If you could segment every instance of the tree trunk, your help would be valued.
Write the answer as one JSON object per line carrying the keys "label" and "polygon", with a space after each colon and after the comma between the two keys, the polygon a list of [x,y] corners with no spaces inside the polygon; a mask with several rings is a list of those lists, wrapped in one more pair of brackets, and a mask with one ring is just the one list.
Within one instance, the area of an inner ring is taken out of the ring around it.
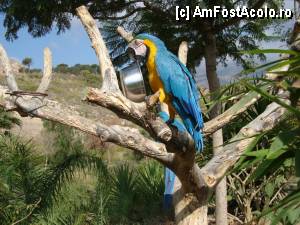
{"label": "tree trunk", "polygon": [[[224,177],[219,183],[216,187],[215,191],[216,201],[216,209],[215,213],[216,219],[216,224],[219,225],[219,224],[226,225],[227,223],[227,190],[226,177]],[[222,130],[219,130],[214,133],[212,137],[213,139],[213,149],[214,155],[223,150],[222,149],[223,139],[223,135]]]}
{"label": "tree trunk", "polygon": [[[217,62],[217,55],[216,38],[214,32],[208,31],[206,35],[205,44],[205,56],[206,70],[207,78],[212,99],[214,99],[218,96],[218,92],[220,88],[220,83],[216,72]],[[226,177],[216,186],[216,209],[215,213],[216,219],[216,225],[228,225],[227,218],[227,198],[226,181]],[[223,136],[222,129],[217,131],[212,135],[213,143],[213,151],[215,155],[222,150],[223,140]],[[216,104],[214,108],[211,111],[210,115],[211,119],[216,117],[220,114],[221,110],[221,104]]]}
{"label": "tree trunk", "polygon": [[207,212],[207,204],[200,205],[196,197],[191,194],[185,194],[183,189],[181,183],[177,177],[176,177],[175,181],[173,199],[175,217],[175,221],[176,225],[208,225]]}

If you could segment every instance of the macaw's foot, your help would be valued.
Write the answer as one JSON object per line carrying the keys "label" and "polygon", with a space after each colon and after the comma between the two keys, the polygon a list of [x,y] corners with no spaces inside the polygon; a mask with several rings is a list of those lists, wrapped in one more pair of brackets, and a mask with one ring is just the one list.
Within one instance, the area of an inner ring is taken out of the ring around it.
{"label": "macaw's foot", "polygon": [[149,96],[147,96],[145,97],[145,101],[148,109],[154,108],[154,107],[159,101],[159,97],[160,93],[159,91],[154,94]]}
{"label": "macaw's foot", "polygon": [[174,119],[169,118],[166,122],[166,123],[168,126],[173,125],[174,121]]}

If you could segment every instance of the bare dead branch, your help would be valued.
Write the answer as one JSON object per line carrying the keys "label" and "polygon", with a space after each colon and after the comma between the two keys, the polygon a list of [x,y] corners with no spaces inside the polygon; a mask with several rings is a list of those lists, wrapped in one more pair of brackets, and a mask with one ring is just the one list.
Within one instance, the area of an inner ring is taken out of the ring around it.
{"label": "bare dead branch", "polygon": [[204,136],[209,135],[222,128],[245,111],[256,102],[257,102],[260,97],[260,95],[253,91],[248,93],[235,104],[223,113],[211,120],[205,123],[204,126],[203,133],[204,131]]}
{"label": "bare dead branch", "polygon": [[146,105],[148,109],[152,109],[155,105],[156,104],[158,103],[160,94],[160,91],[157,91],[157,92],[150,96],[147,96],[145,100],[146,101]]}
{"label": "bare dead branch", "polygon": [[188,43],[185,41],[181,42],[181,43],[178,50],[178,57],[181,62],[185,65],[187,64],[188,48]]}
{"label": "bare dead branch", "polygon": [[120,92],[118,85],[118,82],[115,70],[110,59],[110,57],[107,49],[103,39],[101,35],[95,20],[92,17],[85,6],[81,6],[76,9],[77,14],[85,28],[86,31],[91,41],[93,47],[97,56],[99,62],[100,70],[101,74],[103,78],[103,84],[102,89],[108,91],[116,92]]}
{"label": "bare dead branch", "polygon": [[[137,129],[127,127],[123,127],[118,125],[108,126],[102,123],[80,116],[74,108],[65,106],[55,101],[33,97],[31,96],[13,97],[7,94],[8,89],[0,85],[0,105],[4,108],[23,113],[31,116],[56,122],[75,128],[89,134],[100,137],[103,142],[111,142],[132,150],[140,152],[144,155],[155,159],[167,165],[172,159],[172,153],[167,153],[165,145],[144,137]],[[17,107],[11,107],[12,103]]]}
{"label": "bare dead branch", "polygon": [[13,75],[10,63],[10,61],[5,50],[1,44],[0,45],[0,64],[3,66],[7,83],[10,90],[13,91],[18,91],[18,86],[16,82],[15,77]]}
{"label": "bare dead branch", "polygon": [[49,86],[51,81],[52,75],[52,54],[49,48],[45,48],[44,51],[44,65],[43,76],[40,84],[37,90],[37,92],[43,93],[47,92]]}
{"label": "bare dead branch", "polygon": [[[73,108],[65,106],[55,101],[49,100],[43,96],[26,93],[26,95],[11,95],[9,91],[13,91],[13,89],[7,89],[6,87],[0,86],[0,105],[5,108],[10,110],[19,112],[22,116],[27,115],[61,123],[77,129],[89,134],[100,137],[103,142],[111,142],[130,149],[140,152],[144,155],[155,159],[167,165],[172,161],[173,153],[168,153],[164,144],[156,142],[143,136],[137,129],[117,125],[109,126],[80,116]],[[2,46],[0,49],[1,62],[7,63],[4,67],[5,74],[8,74],[11,69],[6,52]],[[10,73],[8,81],[13,88],[17,86],[13,74]]]}
{"label": "bare dead branch", "polygon": [[[257,134],[265,132],[271,130],[281,119],[286,110],[282,107],[276,103],[271,103],[262,114],[243,128],[240,131],[235,137],[230,140],[230,143],[223,147],[223,151],[219,154],[213,157],[199,172],[196,176],[201,177],[204,181],[204,185],[199,182],[200,188],[211,188],[215,187],[218,182],[222,179],[225,174],[234,164],[240,157],[249,144],[254,140]],[[289,93],[285,92],[281,95],[286,95]],[[285,100],[286,103],[289,104],[289,100]]]}
{"label": "bare dead branch", "polygon": [[126,31],[123,27],[119,26],[117,27],[117,31],[121,37],[123,37],[127,42],[131,42],[134,38],[132,34],[132,33]]}

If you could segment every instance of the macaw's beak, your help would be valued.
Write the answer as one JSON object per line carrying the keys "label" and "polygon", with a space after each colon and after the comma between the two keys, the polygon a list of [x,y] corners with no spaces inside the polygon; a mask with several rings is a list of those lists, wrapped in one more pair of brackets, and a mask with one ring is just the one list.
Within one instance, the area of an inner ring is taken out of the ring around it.
{"label": "macaw's beak", "polygon": [[128,46],[128,48],[127,50],[129,55],[131,59],[137,59],[142,57],[146,57],[147,52],[147,48],[143,41],[143,40],[138,39],[134,39]]}

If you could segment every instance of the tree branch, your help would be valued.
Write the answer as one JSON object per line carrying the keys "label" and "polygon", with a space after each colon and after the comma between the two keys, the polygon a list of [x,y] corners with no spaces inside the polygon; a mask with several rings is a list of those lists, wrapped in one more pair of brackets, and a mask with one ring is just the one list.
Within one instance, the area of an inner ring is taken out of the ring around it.
{"label": "tree branch", "polygon": [[[210,189],[215,187],[220,180],[224,177],[226,173],[234,164],[240,157],[249,144],[253,141],[258,134],[271,130],[281,119],[283,115],[286,111],[286,109],[276,103],[271,103],[262,114],[257,117],[257,118],[241,129],[239,133],[235,137],[230,140],[229,144],[223,147],[223,151],[219,154],[213,157],[201,170],[197,170],[194,174],[194,179],[195,179],[199,189]],[[281,92],[279,96],[287,96],[289,92]],[[290,101],[285,98],[285,101],[288,105]]]}
{"label": "tree branch", "polygon": [[[94,136],[98,136],[104,142],[111,142],[119,145],[123,147],[128,148],[141,153],[146,156],[153,158],[165,164],[169,164],[172,160],[172,153],[167,153],[165,145],[146,138],[136,129],[117,125],[109,126],[81,116],[72,107],[68,107],[55,101],[34,97],[29,95],[23,96],[12,96],[8,94],[8,90],[5,86],[0,86],[0,105],[4,108],[11,111],[16,111],[23,114],[60,123],[74,128]],[[13,105],[17,107],[10,107]]]}
{"label": "tree branch", "polygon": [[51,52],[49,48],[45,48],[44,51],[44,64],[43,77],[39,86],[37,90],[37,92],[44,93],[47,91],[51,81],[52,75],[52,56]]}
{"label": "tree branch", "polygon": [[146,9],[145,7],[139,7],[132,10],[132,11],[125,14],[126,15],[118,16],[94,16],[95,19],[102,20],[120,20],[125,19],[131,16],[140,11],[142,11]]}
{"label": "tree branch", "polygon": [[117,31],[121,37],[123,37],[128,43],[132,41],[134,38],[131,32],[127,32],[123,27],[119,26],[117,27]]}
{"label": "tree branch", "polygon": [[93,47],[97,56],[99,62],[100,72],[102,76],[103,80],[103,84],[102,89],[103,91],[120,92],[120,90],[118,86],[118,82],[115,70],[110,59],[109,54],[104,41],[101,35],[95,20],[92,17],[85,6],[81,6],[76,9],[77,14],[85,28],[86,31],[91,41]]}
{"label": "tree branch", "polygon": [[[80,130],[89,134],[100,137],[103,142],[111,142],[130,149],[140,152],[144,155],[155,159],[168,166],[173,159],[173,154],[167,152],[165,145],[146,138],[136,129],[127,127],[123,127],[118,125],[108,126],[102,123],[98,122],[79,116],[79,113],[75,111],[72,107],[67,107],[55,101],[49,100],[43,96],[36,95],[28,93],[25,95],[21,92],[12,91],[15,89],[8,89],[0,85],[0,105],[6,109],[12,111],[18,111],[22,116],[27,115],[61,123]],[[5,74],[9,74],[11,67],[6,53],[3,47],[0,44],[0,60],[4,66]],[[7,78],[8,86],[13,87],[17,86],[13,74],[11,73]]]}
{"label": "tree branch", "polygon": [[9,89],[12,91],[18,91],[18,86],[17,84],[11,68],[9,57],[8,57],[6,52],[2,45],[0,43],[0,64],[3,65],[4,69],[5,76],[8,84]]}

